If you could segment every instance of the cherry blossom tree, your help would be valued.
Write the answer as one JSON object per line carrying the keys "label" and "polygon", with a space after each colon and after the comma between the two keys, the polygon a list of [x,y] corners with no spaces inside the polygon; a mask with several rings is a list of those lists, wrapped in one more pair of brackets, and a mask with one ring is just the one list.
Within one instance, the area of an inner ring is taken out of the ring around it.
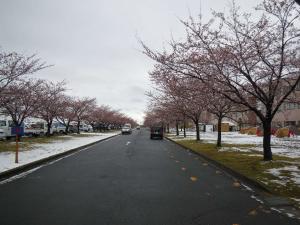
{"label": "cherry blossom tree", "polygon": [[171,70],[163,64],[159,65],[156,65],[155,69],[150,73],[151,80],[158,86],[157,90],[164,94],[160,99],[164,99],[165,104],[173,105],[173,109],[176,114],[181,114],[183,118],[187,117],[193,121],[195,125],[196,129],[196,139],[200,141],[200,129],[199,125],[201,113],[205,111],[207,107],[209,100],[208,96],[210,92],[209,87],[204,83],[198,82],[194,82],[194,78],[188,77],[183,78],[178,75],[178,71]]}
{"label": "cherry blossom tree", "polygon": [[93,127],[93,130],[105,131],[111,123],[112,119],[111,119],[115,113],[109,106],[105,105],[101,105],[91,110],[88,115],[85,119],[85,121]]}
{"label": "cherry blossom tree", "polygon": [[64,94],[60,96],[58,103],[59,103],[58,108],[57,116],[56,117],[57,121],[58,121],[65,126],[65,132],[66,134],[70,132],[69,131],[70,124],[74,119],[75,121],[75,116],[76,116],[73,109],[73,104],[74,98],[70,96]]}
{"label": "cherry blossom tree", "polygon": [[31,79],[29,80],[20,80],[16,82],[11,83],[7,86],[5,91],[0,96],[0,105],[2,112],[7,115],[11,116],[13,122],[15,126],[21,126],[26,118],[34,115],[39,108],[41,107],[40,102],[40,98],[43,91],[43,80],[35,80]]}
{"label": "cherry blossom tree", "polygon": [[96,109],[96,99],[94,98],[84,97],[82,98],[75,98],[72,102],[71,104],[72,110],[75,116],[75,119],[77,123],[77,133],[80,134],[80,127],[81,121],[88,117],[89,112],[91,112],[95,107]]}
{"label": "cherry blossom tree", "polygon": [[[147,111],[147,114],[156,116],[156,119],[152,121],[151,126],[158,125],[162,125],[165,129],[168,133],[169,131],[169,126],[170,124],[175,122],[176,132],[177,137],[179,134],[179,123],[182,119],[185,116],[182,114],[182,110],[180,106],[176,102],[169,98],[170,97],[165,94],[165,89],[161,89],[158,87],[156,87],[156,91],[155,93],[151,92],[148,92],[147,95],[149,99],[149,103]],[[162,81],[161,85],[164,85]]]}
{"label": "cherry blossom tree", "polygon": [[162,126],[164,122],[164,121],[160,113],[162,113],[156,108],[148,108],[146,112],[145,113],[144,122],[144,126],[150,127],[160,125]]}
{"label": "cherry blossom tree", "polygon": [[255,113],[260,120],[264,130],[263,144],[264,154],[264,160],[272,160],[271,141],[271,123],[280,106],[291,96],[300,80],[300,53],[298,44],[300,36],[299,21],[300,13],[293,0],[265,0],[256,7],[256,17],[248,13],[244,13],[233,3],[228,14],[213,12],[213,18],[207,23],[203,23],[202,18],[196,21],[192,17],[187,21],[182,21],[187,31],[187,40],[183,43],[171,43],[172,53],[156,53],[143,44],[144,52],[151,58],[182,75],[199,79],[199,82],[208,82],[213,78],[219,88],[214,90],[236,104],[244,107]]}
{"label": "cherry blossom tree", "polygon": [[[257,21],[248,14],[242,14],[239,8],[234,3],[230,11],[230,15],[226,17],[223,13],[213,13],[220,21],[220,29],[216,30],[212,25],[190,22],[184,23],[189,30],[191,43],[201,42],[199,50],[205,54],[208,66],[207,74],[214,77],[219,84],[225,87],[220,91],[226,98],[238,104],[245,106],[255,113],[261,121],[264,131],[263,145],[264,151],[264,160],[272,160],[271,142],[271,123],[280,106],[291,94],[300,80],[300,59],[299,51],[300,29],[296,24],[300,17],[300,12],[296,9],[294,1],[288,0],[277,1],[275,0],[266,0],[256,7],[257,12],[262,12],[261,16]],[[252,104],[251,98],[256,98],[256,104]]]}
{"label": "cherry blossom tree", "polygon": [[25,75],[32,74],[47,67],[48,67],[45,62],[41,62],[41,60],[34,55],[28,56],[23,55],[15,52],[0,52],[0,95],[6,87],[11,83],[20,77]]}
{"label": "cherry blossom tree", "polygon": [[61,103],[63,103],[63,94],[66,89],[64,81],[55,83],[47,81],[44,81],[42,89],[43,92],[40,97],[40,105],[39,109],[36,113],[36,116],[41,118],[45,120],[47,124],[47,135],[51,135],[51,129],[53,121],[53,119],[57,117],[58,116],[61,109],[65,110],[65,106]]}
{"label": "cherry blossom tree", "polygon": [[117,127],[117,129],[123,126],[124,124],[129,123],[133,126],[133,127],[137,125],[136,121],[133,120],[133,119],[122,113],[117,110],[113,110],[111,116],[109,120],[110,120],[110,124],[112,124],[116,130]]}

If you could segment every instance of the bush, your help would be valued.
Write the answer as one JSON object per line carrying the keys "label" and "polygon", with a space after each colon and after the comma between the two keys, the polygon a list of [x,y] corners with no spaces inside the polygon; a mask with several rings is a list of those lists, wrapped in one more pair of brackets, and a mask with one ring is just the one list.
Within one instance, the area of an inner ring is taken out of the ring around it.
{"label": "bush", "polygon": [[289,135],[289,128],[280,128],[276,131],[275,136],[279,138],[288,137]]}
{"label": "bush", "polygon": [[247,134],[247,132],[248,128],[241,128],[240,131],[241,134]]}
{"label": "bush", "polygon": [[251,127],[247,128],[242,128],[240,131],[241,134],[256,135],[257,133],[257,128],[255,127]]}
{"label": "bush", "polygon": [[249,128],[247,134],[250,135],[256,135],[257,133],[257,128],[255,127],[251,127],[253,128]]}

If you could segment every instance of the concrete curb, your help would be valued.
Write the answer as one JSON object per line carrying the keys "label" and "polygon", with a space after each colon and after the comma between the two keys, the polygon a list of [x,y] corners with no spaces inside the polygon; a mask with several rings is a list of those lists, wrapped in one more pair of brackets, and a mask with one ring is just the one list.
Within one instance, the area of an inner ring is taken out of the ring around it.
{"label": "concrete curb", "polygon": [[258,182],[247,177],[228,167],[212,159],[205,155],[198,152],[196,152],[177,142],[168,137],[164,137],[168,140],[174,143],[191,152],[199,156],[205,160],[211,163],[218,168],[223,170],[227,172],[228,174],[234,178],[238,179],[246,183],[250,186],[254,187],[270,194],[272,194],[272,192]]}
{"label": "concrete curb", "polygon": [[68,150],[64,152],[53,155],[24,165],[11,169],[0,173],[0,181],[2,181],[11,177],[27,171],[42,165],[49,162],[56,160],[65,156],[70,155],[81,150],[96,144],[112,138],[120,135],[121,134],[117,134],[112,136],[87,144],[73,149]]}

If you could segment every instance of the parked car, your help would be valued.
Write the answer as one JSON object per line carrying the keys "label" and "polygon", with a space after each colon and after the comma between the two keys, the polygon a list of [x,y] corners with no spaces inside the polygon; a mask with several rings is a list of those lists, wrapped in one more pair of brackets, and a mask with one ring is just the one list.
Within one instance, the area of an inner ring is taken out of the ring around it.
{"label": "parked car", "polygon": [[61,134],[65,133],[66,127],[65,125],[59,122],[54,122],[52,126],[53,132],[53,133],[57,133]]}
{"label": "parked car", "polygon": [[80,127],[80,131],[88,132],[92,132],[93,130],[92,126],[90,125],[85,124],[81,124]]}
{"label": "parked car", "polygon": [[88,132],[93,132],[94,130],[92,126],[93,125],[87,125],[88,127]]}
{"label": "parked car", "polygon": [[47,131],[47,129],[45,123],[41,122],[37,122],[35,123],[25,123],[25,127],[24,132],[26,136],[37,136],[45,134]]}
{"label": "parked car", "polygon": [[131,134],[132,133],[131,124],[126,124],[122,127],[121,132],[123,134]]}
{"label": "parked car", "polygon": [[136,129],[139,130],[140,130],[140,126],[137,126]]}
{"label": "parked car", "polygon": [[[3,139],[9,139],[16,136],[12,132],[13,122],[10,116],[1,115],[0,118],[0,138]],[[24,123],[23,122],[22,127],[24,127]]]}
{"label": "parked car", "polygon": [[154,126],[150,128],[150,139],[155,139],[155,138],[159,139],[163,139],[163,127],[159,126]]}
{"label": "parked car", "polygon": [[[47,124],[45,120],[37,118],[31,117],[27,118],[26,118],[24,122],[25,123],[24,132],[25,136],[38,136],[43,135],[47,133]],[[52,126],[49,133],[52,134],[53,132]]]}
{"label": "parked car", "polygon": [[69,132],[72,133],[77,133],[78,131],[77,125],[70,125],[69,128]]}

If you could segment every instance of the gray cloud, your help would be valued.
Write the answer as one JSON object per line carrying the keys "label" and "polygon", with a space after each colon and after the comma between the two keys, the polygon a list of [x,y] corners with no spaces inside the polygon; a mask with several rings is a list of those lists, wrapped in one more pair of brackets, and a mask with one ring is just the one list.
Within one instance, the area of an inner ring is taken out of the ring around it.
{"label": "gray cloud", "polygon": [[[119,0],[104,1],[100,0],[89,0],[85,1],[73,0],[2,0],[0,11],[0,25],[1,29],[0,46],[5,50],[12,50],[29,54],[36,53],[43,59],[56,66],[40,72],[37,76],[56,81],[64,79],[68,81],[69,93],[80,96],[89,95],[98,99],[99,104],[107,104],[119,109],[141,121],[146,104],[144,93],[150,86],[147,73],[151,68],[153,63],[139,52],[140,47],[136,39],[136,34],[152,47],[158,49],[162,48],[164,42],[169,41],[171,32],[175,38],[185,38],[185,31],[177,18],[187,18],[190,10],[192,15],[197,15],[200,10],[200,1],[188,0],[129,0],[125,1]],[[203,1],[201,7],[204,16],[208,15],[210,8],[222,10],[228,2],[217,0]],[[254,6],[258,1],[240,0],[236,2],[246,8]]]}

